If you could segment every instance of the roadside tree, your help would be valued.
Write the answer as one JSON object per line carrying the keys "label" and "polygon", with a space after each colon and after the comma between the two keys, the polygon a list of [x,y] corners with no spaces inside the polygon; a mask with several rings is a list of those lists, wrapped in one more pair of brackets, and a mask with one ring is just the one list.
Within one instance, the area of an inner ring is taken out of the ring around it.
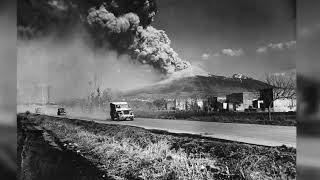
{"label": "roadside tree", "polygon": [[272,120],[271,115],[271,109],[274,104],[275,100],[288,99],[296,99],[296,77],[291,75],[279,74],[271,74],[267,75],[266,76],[266,82],[272,86],[272,88],[268,89],[267,90],[267,95],[264,96],[264,101],[265,105],[268,109],[269,122],[270,121]]}

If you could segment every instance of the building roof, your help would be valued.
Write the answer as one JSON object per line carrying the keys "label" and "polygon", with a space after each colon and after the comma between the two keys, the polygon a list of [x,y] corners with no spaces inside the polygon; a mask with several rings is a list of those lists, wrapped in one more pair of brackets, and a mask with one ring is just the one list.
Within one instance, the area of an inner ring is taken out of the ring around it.
{"label": "building roof", "polygon": [[120,105],[123,104],[129,104],[126,102],[110,102],[110,104]]}

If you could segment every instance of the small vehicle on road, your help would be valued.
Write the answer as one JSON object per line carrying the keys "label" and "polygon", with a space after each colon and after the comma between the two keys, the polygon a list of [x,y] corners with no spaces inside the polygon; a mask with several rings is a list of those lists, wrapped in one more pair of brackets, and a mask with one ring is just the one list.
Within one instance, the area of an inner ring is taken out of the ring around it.
{"label": "small vehicle on road", "polygon": [[35,108],[35,113],[36,115],[40,115],[41,113],[41,109],[42,108],[39,107]]}
{"label": "small vehicle on road", "polygon": [[110,105],[110,114],[111,120],[126,120],[128,119],[132,121],[134,120],[134,115],[133,111],[130,107],[127,102],[111,102]]}
{"label": "small vehicle on road", "polygon": [[66,115],[66,113],[65,108],[58,108],[57,115]]}

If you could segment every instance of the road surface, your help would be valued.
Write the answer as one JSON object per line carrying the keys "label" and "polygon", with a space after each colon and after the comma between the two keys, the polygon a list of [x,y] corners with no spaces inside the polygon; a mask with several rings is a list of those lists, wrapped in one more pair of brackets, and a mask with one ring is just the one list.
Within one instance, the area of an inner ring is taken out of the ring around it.
{"label": "road surface", "polygon": [[[90,117],[83,117],[88,115],[80,115],[77,113],[73,113],[66,116],[70,118],[86,120],[93,120],[99,123],[114,124],[119,124],[135,126],[150,129],[166,130],[166,131],[174,133],[182,133],[202,135],[202,136],[215,138],[228,140],[260,145],[271,146],[279,146],[284,145],[296,148],[296,127],[290,126],[282,126],[264,125],[248,124],[228,123],[208,122],[181,120],[152,119],[146,118],[137,118],[133,121],[116,121],[106,120],[107,116],[104,114],[100,114],[90,115]],[[56,116],[56,109],[51,110],[47,110],[45,114],[49,115]],[[25,112],[25,110],[21,110],[21,112]]]}
{"label": "road surface", "polygon": [[285,145],[291,147],[296,147],[296,127],[286,126],[274,126],[264,125],[246,124],[228,123],[210,122],[206,122],[183,120],[150,119],[148,118],[137,118],[133,121],[114,121],[108,120],[104,117],[99,118],[99,117],[92,118],[76,116],[68,116],[68,118],[73,118],[85,120],[91,120],[95,121],[99,123],[112,124],[119,124],[135,126],[140,127],[147,129],[154,129],[163,130],[174,133],[184,133],[202,135],[202,136],[235,141],[248,143],[253,144],[269,146],[278,146]]}

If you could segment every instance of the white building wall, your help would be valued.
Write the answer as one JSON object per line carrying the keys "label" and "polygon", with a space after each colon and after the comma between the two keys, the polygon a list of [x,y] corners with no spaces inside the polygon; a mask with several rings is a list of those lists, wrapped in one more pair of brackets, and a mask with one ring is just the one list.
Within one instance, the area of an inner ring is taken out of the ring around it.
{"label": "white building wall", "polygon": [[186,101],[183,99],[176,99],[175,102],[175,106],[176,110],[186,110]]}
{"label": "white building wall", "polygon": [[204,105],[203,101],[205,100],[199,99],[196,101],[197,106],[202,110],[204,109]]}
{"label": "white building wall", "polygon": [[285,98],[287,99],[278,99],[273,102],[274,108],[273,107],[275,113],[276,112],[281,112],[296,111],[296,105],[297,107],[296,100],[297,99],[289,99]]}
{"label": "white building wall", "polygon": [[228,107],[228,103],[224,102],[223,105],[223,109],[227,109]]}
{"label": "white building wall", "polygon": [[263,103],[263,101],[262,100],[258,100],[258,108],[260,109]]}
{"label": "white building wall", "polygon": [[228,103],[228,110],[230,111],[234,111],[234,104],[232,103]]}
{"label": "white building wall", "polygon": [[173,110],[171,109],[175,108],[175,102],[173,101],[167,101],[166,108],[168,110]]}
{"label": "white building wall", "polygon": [[235,104],[234,106],[236,107],[236,111],[244,111],[246,108],[244,104]]}

